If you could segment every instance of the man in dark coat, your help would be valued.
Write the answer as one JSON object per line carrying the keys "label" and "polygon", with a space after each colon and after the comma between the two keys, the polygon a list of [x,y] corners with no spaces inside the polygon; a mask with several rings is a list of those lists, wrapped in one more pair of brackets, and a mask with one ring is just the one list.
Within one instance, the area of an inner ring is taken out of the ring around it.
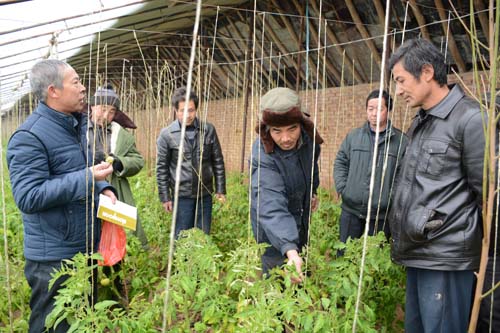
{"label": "man in dark coat", "polygon": [[407,267],[405,332],[426,333],[430,332],[453,333],[467,331],[474,281],[474,271],[478,269],[480,260],[482,232],[481,206],[482,194],[484,147],[483,116],[478,103],[466,96],[458,85],[448,86],[444,57],[431,42],[423,39],[406,41],[391,57],[390,66],[396,85],[396,93],[411,107],[420,107],[407,133],[409,141],[400,173],[397,179],[393,202],[389,216],[392,239],[391,253],[393,261]]}
{"label": "man in dark coat", "polygon": [[389,94],[384,90],[381,95],[380,120],[377,128],[377,118],[379,98],[379,90],[374,90],[368,96],[366,100],[367,121],[361,127],[351,130],[342,143],[335,160],[334,175],[336,190],[342,197],[342,210],[340,220],[340,240],[345,243],[348,238],[360,238],[365,230],[365,221],[367,216],[369,196],[369,191],[376,134],[377,130],[379,135],[377,145],[378,149],[370,218],[368,234],[372,235],[382,230],[389,238],[389,227],[385,222],[389,207],[393,182],[396,171],[407,145],[407,138],[399,129],[393,127],[388,115],[392,108],[392,100]]}
{"label": "man in dark coat", "polygon": [[[112,166],[105,162],[88,168],[86,139],[87,117],[81,113],[85,100],[85,89],[74,69],[66,63],[56,60],[45,60],[37,63],[31,70],[30,81],[32,91],[39,101],[37,108],[13,134],[9,141],[7,151],[7,160],[14,199],[22,214],[24,233],[25,276],[32,290],[30,302],[31,312],[29,323],[29,333],[40,333],[45,330],[45,319],[54,307],[54,298],[65,279],[59,279],[49,291],[48,285],[54,269],[59,269],[64,259],[70,259],[79,252],[86,253],[96,252],[100,234],[100,221],[90,218],[96,214],[92,210],[92,199],[97,200],[100,193],[109,196],[114,203],[116,198],[105,178],[113,172]],[[64,332],[70,327],[64,319],[54,332]]]}
{"label": "man in dark coat", "polygon": [[269,244],[262,257],[262,266],[264,274],[274,267],[282,265],[287,258],[290,265],[294,266],[298,275],[291,280],[297,284],[303,280],[301,249],[307,244],[308,236],[310,210],[316,210],[318,203],[316,193],[319,183],[318,159],[320,152],[320,145],[323,141],[315,129],[313,123],[303,111],[299,96],[293,91],[287,88],[274,88],[262,97],[260,107],[260,122],[256,129],[260,137],[253,143],[251,165],[251,216],[253,232],[257,242]]}
{"label": "man in dark coat", "polygon": [[212,195],[215,191],[215,197],[222,202],[225,202],[226,185],[224,161],[222,151],[215,128],[211,123],[201,121],[196,117],[198,106],[198,97],[193,91],[186,101],[186,87],[180,87],[173,94],[171,103],[177,117],[168,127],[162,129],[157,141],[157,165],[156,170],[158,189],[160,199],[166,212],[171,212],[173,207],[174,193],[176,178],[177,162],[180,155],[181,132],[185,107],[187,107],[187,114],[185,120],[185,131],[183,155],[180,173],[180,181],[177,216],[175,227],[175,238],[179,235],[180,231],[198,227],[208,234],[211,228],[212,202]]}

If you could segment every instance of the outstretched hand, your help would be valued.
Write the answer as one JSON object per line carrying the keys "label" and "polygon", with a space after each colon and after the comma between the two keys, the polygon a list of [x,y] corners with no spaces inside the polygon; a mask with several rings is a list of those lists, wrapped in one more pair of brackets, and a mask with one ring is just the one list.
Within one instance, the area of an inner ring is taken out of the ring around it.
{"label": "outstretched hand", "polygon": [[303,262],[302,258],[298,254],[297,250],[290,250],[288,251],[287,251],[286,255],[288,259],[288,263],[287,264],[295,267],[296,271],[298,274],[298,276],[292,276],[291,279],[292,283],[296,284],[300,283],[304,280],[304,276],[302,272],[302,268]]}

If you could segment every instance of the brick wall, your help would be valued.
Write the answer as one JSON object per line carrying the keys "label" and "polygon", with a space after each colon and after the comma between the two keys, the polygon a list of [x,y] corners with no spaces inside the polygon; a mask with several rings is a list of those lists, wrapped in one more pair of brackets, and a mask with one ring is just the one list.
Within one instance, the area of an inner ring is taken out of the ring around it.
{"label": "brick wall", "polygon": [[[346,135],[351,129],[363,125],[366,120],[365,103],[367,95],[374,89],[378,89],[378,83],[374,83],[338,88],[330,88],[319,91],[317,95],[315,91],[307,91],[301,92],[302,101],[312,117],[316,117],[317,129],[325,141],[322,147],[320,167],[321,186],[329,189],[333,188],[333,165],[338,148]],[[254,130],[257,120],[258,98],[250,99],[249,104],[246,131],[246,139],[243,147],[243,132],[244,102],[243,98],[213,101],[206,107],[201,105],[197,116],[204,117],[215,125],[222,147],[227,171],[240,171],[242,151],[245,153],[244,168],[247,169],[251,145],[257,136]],[[136,131],[139,149],[149,158],[154,159],[155,149],[155,141],[160,129],[172,121],[170,111],[160,110],[147,117],[136,115],[136,123],[145,131]],[[403,101],[396,101],[395,107],[389,116],[397,128],[407,129],[416,110],[407,109]],[[472,73],[464,73],[460,80],[474,91]],[[458,78],[450,75],[449,83],[457,82]]]}
{"label": "brick wall", "polygon": [[[301,98],[311,116],[316,118],[317,127],[325,142],[322,146],[320,165],[321,186],[327,188],[333,188],[333,164],[339,146],[346,135],[353,128],[362,125],[366,119],[365,106],[366,96],[374,89],[378,89],[378,82],[370,84],[365,84],[340,88],[332,88],[320,90],[316,96],[316,91],[309,91],[301,92]],[[207,106],[201,105],[197,116],[204,117],[215,125],[220,139],[228,171],[240,171],[242,152],[245,152],[244,167],[246,171],[251,145],[257,136],[254,130],[256,124],[258,104],[258,98],[249,99],[248,118],[246,130],[246,139],[243,147],[243,124],[244,98],[210,101]],[[146,159],[154,163],[156,152],[156,139],[162,127],[166,126],[173,120],[172,113],[169,109],[152,109],[148,112],[135,110],[127,112],[135,121],[139,129],[134,131],[139,149]],[[395,127],[406,129],[409,125],[415,110],[407,110],[403,101],[396,101],[396,105],[390,115]],[[25,119],[13,113],[3,119],[2,128],[2,140],[5,144],[10,134]],[[462,74],[459,79],[453,75],[449,76],[449,83],[461,81],[475,93],[475,87],[473,83],[473,72]],[[486,82],[485,75],[480,74]],[[500,78],[496,86],[500,85]]]}
{"label": "brick wall", "polygon": [[[300,93],[303,102],[311,116],[316,118],[317,128],[325,141],[322,147],[320,166],[321,187],[333,188],[333,164],[339,146],[346,135],[351,129],[362,125],[366,119],[365,106],[366,96],[374,89],[378,89],[378,83],[374,83],[338,88],[330,88],[318,91],[305,91]],[[251,145],[257,136],[254,130],[257,120],[258,98],[249,99],[245,144],[243,145],[243,132],[244,102],[243,98],[213,101],[199,107],[198,117],[204,117],[216,127],[225,157],[227,171],[239,171],[241,166],[242,151],[245,153],[243,169],[247,168]],[[139,129],[134,131],[137,139],[138,148],[147,160],[154,163],[156,151],[156,139],[161,128],[166,126],[173,120],[172,113],[169,109],[152,109],[148,112],[144,111],[128,111],[129,116],[133,118]],[[397,101],[394,109],[390,116],[396,127],[406,129],[409,125],[415,110],[407,110],[403,101]],[[25,119],[13,113],[2,120],[2,141],[5,143],[12,132]],[[461,81],[475,93],[475,88],[473,84],[473,72],[462,74],[459,79],[453,75],[449,76],[449,83]]]}

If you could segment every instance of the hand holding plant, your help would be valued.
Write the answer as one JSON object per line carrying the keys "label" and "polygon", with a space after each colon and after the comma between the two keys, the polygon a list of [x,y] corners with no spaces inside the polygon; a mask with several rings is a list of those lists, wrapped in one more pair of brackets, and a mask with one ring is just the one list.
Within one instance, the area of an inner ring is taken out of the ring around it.
{"label": "hand holding plant", "polygon": [[299,255],[297,251],[298,250],[288,250],[286,254],[288,259],[288,263],[287,264],[291,266],[294,266],[296,271],[299,275],[292,275],[291,278],[292,283],[297,284],[302,282],[304,278],[302,271],[303,260],[302,259]]}

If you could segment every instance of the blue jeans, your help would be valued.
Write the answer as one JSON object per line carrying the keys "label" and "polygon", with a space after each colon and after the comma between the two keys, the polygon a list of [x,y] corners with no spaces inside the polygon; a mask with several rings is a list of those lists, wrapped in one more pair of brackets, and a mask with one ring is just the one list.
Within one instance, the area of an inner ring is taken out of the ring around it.
{"label": "blue jeans", "polygon": [[196,227],[202,229],[206,234],[210,234],[212,209],[212,195],[208,195],[201,198],[178,198],[178,205],[175,232],[175,237],[177,240],[179,233],[183,230],[187,230]]}
{"label": "blue jeans", "polygon": [[443,271],[414,268],[407,267],[405,325],[405,333],[460,333],[467,332],[473,291],[474,279],[474,274],[472,270],[462,271]]}

